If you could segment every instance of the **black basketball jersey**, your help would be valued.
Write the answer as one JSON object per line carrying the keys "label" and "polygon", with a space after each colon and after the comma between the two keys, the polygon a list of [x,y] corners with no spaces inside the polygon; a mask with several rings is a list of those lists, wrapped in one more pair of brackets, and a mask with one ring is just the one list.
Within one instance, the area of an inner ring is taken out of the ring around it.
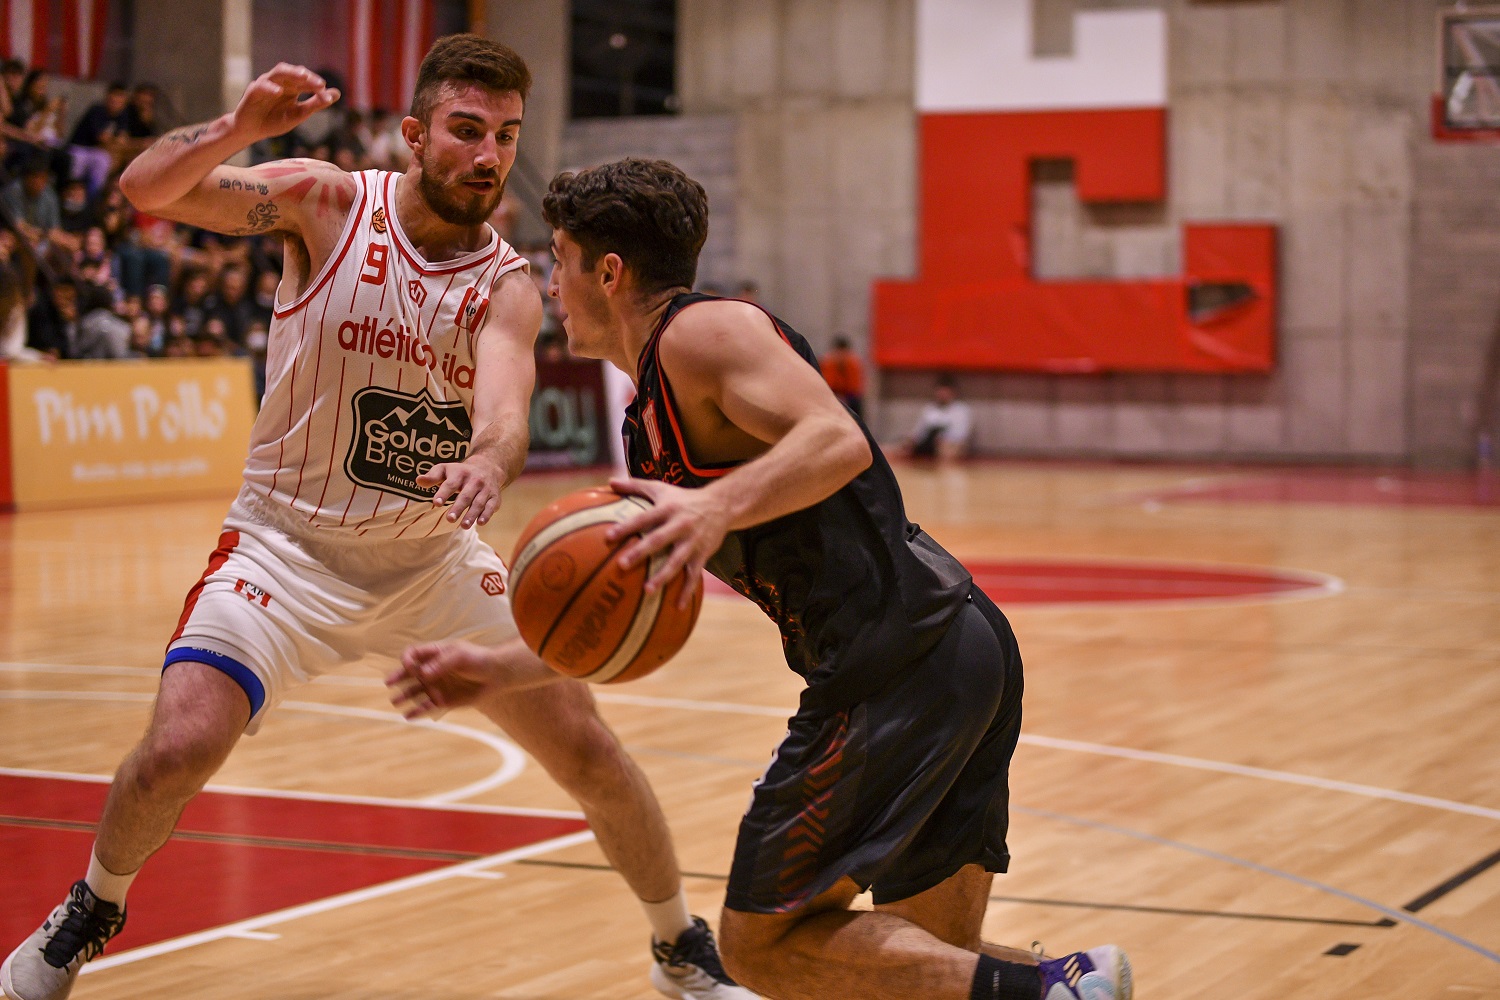
{"label": "black basketball jersey", "polygon": [[[779,626],[788,665],[808,682],[803,705],[843,708],[872,694],[937,643],[967,597],[973,580],[961,564],[907,519],[896,478],[866,426],[857,419],[872,452],[872,465],[830,497],[812,506],[760,525],[731,532],[706,567],[712,574],[755,603]],[[696,463],[687,450],[671,388],[659,364],[658,347],[663,332],[682,309],[716,297],[690,292],[674,297],[639,358],[636,399],[628,407],[623,429],[629,468],[633,476],[699,488],[742,463]],[[816,367],[816,357],[803,337],[772,315],[780,335],[807,363]]]}

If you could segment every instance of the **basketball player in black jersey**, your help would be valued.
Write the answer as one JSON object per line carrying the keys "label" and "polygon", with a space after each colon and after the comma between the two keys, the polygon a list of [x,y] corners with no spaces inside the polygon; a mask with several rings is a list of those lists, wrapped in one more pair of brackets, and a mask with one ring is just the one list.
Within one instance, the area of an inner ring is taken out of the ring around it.
{"label": "basketball player in black jersey", "polygon": [[[741,824],[721,926],[723,959],[736,979],[769,998],[1130,1000],[1130,963],[1113,945],[1048,960],[979,940],[992,874],[1007,869],[1008,766],[1020,732],[1022,677],[1020,656],[1009,624],[956,560],[907,518],[896,479],[868,430],[831,394],[803,337],[755,304],[690,293],[708,226],[703,188],[663,161],[627,160],[555,178],[543,205],[557,261],[551,282],[573,353],[607,360],[634,377],[638,391],[623,428],[631,478],[613,486],[651,498],[653,507],[612,530],[617,539],[638,536],[620,556],[628,566],[670,549],[648,590],[706,569],[760,606],[780,629],[787,662],[807,683],[799,709]],[[505,666],[521,659],[452,644],[408,650],[397,697],[444,706],[471,699],[481,684],[495,691],[544,681]],[[851,911],[848,904],[864,888],[873,892],[875,911]]]}

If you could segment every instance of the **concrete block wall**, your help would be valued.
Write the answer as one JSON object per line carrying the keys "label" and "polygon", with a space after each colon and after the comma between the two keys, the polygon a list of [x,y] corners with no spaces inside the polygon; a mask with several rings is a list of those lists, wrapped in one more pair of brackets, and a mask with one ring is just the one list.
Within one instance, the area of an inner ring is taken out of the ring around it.
{"label": "concrete block wall", "polygon": [[699,285],[711,284],[730,294],[747,275],[740,270],[736,250],[740,241],[737,229],[740,177],[737,160],[737,123],[731,115],[681,115],[579,120],[564,125],[559,148],[559,170],[573,170],[631,156],[670,160],[705,187],[710,207],[710,233],[699,262]]}
{"label": "concrete block wall", "polygon": [[[1167,275],[1181,268],[1180,225],[1187,220],[1270,220],[1280,225],[1282,293],[1278,368],[1271,376],[963,376],[959,384],[979,410],[978,446],[994,453],[1339,460],[1455,465],[1469,458],[1479,376],[1500,318],[1500,229],[1492,198],[1500,177],[1500,146],[1443,146],[1429,138],[1428,103],[1436,81],[1435,15],[1442,0],[1036,0],[1035,48],[1043,55],[1070,51],[1072,14],[1080,9],[1158,4],[1169,12],[1170,192],[1164,206],[1079,207],[1067,168],[1043,164],[1037,171],[1035,260],[1042,277]],[[683,0],[680,9],[679,87],[685,110],[731,115],[738,123],[737,259],[742,273],[760,280],[767,302],[820,346],[836,331],[866,340],[870,278],[913,273],[916,219],[911,0]],[[877,425],[886,438],[899,437],[931,390],[932,375],[888,372],[881,378]]]}
{"label": "concrete block wall", "polygon": [[165,0],[136,0],[132,8],[133,34],[130,75],[136,82],[152,82],[161,88],[165,100],[159,110],[165,122],[173,124],[207,121],[233,108],[252,78],[252,0],[227,0],[195,6],[191,16],[184,16],[181,4]]}
{"label": "concrete block wall", "polygon": [[[1039,276],[1150,276],[1180,269],[1180,227],[1184,221],[1269,220],[1280,226],[1282,295],[1277,370],[1269,376],[1116,375],[1066,378],[1036,375],[966,376],[960,386],[980,408],[978,447],[998,453],[1159,457],[1219,457],[1401,461],[1413,456],[1408,367],[1412,227],[1415,201],[1414,154],[1426,127],[1425,102],[1432,80],[1433,19],[1429,5],[1416,14],[1407,0],[1265,0],[1220,4],[1165,0],[1169,21],[1169,196],[1159,221],[1079,207],[1066,171],[1040,170],[1034,197]],[[931,376],[888,377],[887,436],[896,436],[929,391]],[[1038,31],[1054,49],[1073,10],[1119,5],[1074,0],[1039,5]],[[1418,87],[1417,65],[1427,73]]]}
{"label": "concrete block wall", "polygon": [[763,301],[822,349],[840,332],[863,344],[868,334],[870,282],[881,275],[910,274],[915,262],[916,158],[913,89],[915,7],[910,0],[679,0],[678,91],[686,115],[728,115],[736,124],[735,160],[738,172],[736,274],[759,283]]}

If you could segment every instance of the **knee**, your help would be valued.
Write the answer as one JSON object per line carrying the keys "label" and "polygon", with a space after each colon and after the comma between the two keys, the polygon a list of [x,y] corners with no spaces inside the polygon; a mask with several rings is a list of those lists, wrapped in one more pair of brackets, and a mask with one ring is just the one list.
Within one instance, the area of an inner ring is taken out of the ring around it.
{"label": "knee", "polygon": [[745,987],[761,995],[769,995],[774,976],[773,964],[779,936],[767,933],[766,929],[757,927],[755,916],[725,909],[721,914],[719,943],[721,960],[730,976]]}
{"label": "knee", "polygon": [[196,793],[222,764],[233,742],[212,734],[190,731],[150,732],[131,757],[127,773],[138,794],[147,798],[170,799],[185,799]]}
{"label": "knee", "polygon": [[596,717],[578,720],[564,730],[569,735],[546,750],[547,758],[542,762],[546,770],[561,787],[582,803],[604,795],[630,781],[633,765],[613,733]]}

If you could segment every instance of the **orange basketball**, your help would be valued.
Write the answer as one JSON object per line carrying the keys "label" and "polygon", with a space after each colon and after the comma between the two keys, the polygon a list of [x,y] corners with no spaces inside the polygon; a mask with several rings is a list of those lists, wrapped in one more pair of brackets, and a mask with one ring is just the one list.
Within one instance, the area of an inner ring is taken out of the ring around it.
{"label": "orange basketball", "polygon": [[509,579],[512,609],[521,637],[542,660],[562,674],[596,683],[617,683],[645,676],[680,650],[694,626],[701,606],[702,587],[697,588],[689,609],[677,608],[685,576],[652,594],[645,593],[644,583],[667,556],[664,552],[629,571],[620,570],[616,557],[632,538],[609,543],[604,534],[613,525],[650,506],[649,499],[619,495],[607,489],[593,488],[571,493],[541,510],[522,531],[512,560]]}

